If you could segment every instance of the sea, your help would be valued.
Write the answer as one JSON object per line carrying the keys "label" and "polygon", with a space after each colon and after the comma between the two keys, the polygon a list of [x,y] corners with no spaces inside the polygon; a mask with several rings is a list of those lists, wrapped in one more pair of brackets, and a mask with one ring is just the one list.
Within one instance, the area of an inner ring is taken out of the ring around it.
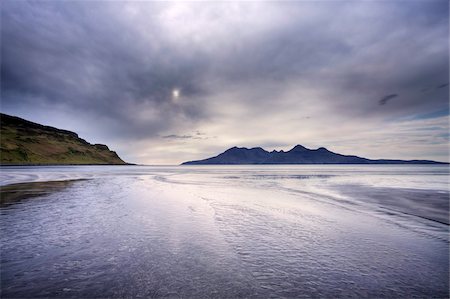
{"label": "sea", "polygon": [[446,165],[247,165],[243,166],[60,166],[0,167],[0,179],[2,202],[0,206],[0,297],[7,298],[269,298],[449,298],[449,169]]}

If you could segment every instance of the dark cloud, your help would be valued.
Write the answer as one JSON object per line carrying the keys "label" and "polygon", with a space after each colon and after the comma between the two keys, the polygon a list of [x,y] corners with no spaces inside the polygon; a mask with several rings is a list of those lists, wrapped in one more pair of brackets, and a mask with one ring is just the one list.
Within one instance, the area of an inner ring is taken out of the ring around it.
{"label": "dark cloud", "polygon": [[394,98],[400,96],[397,94],[390,94],[385,96],[379,100],[379,105],[384,105],[389,101]]}
{"label": "dark cloud", "polygon": [[[174,125],[178,119],[191,119],[202,118],[202,105],[195,97],[202,94],[202,88],[197,82],[203,65],[198,58],[184,55],[183,50],[175,48],[160,49],[154,45],[160,43],[157,36],[148,44],[143,43],[141,33],[121,20],[123,3],[110,4],[106,9],[95,2],[84,3],[30,2],[20,2],[6,1],[3,6],[2,15],[2,92],[5,106],[26,105],[34,105],[36,101],[65,107],[74,111],[91,113],[92,119],[99,115],[110,120],[105,127],[109,127],[111,123],[120,123],[120,127],[113,128],[115,132],[139,137],[156,135],[159,131]],[[181,89],[183,102],[178,104],[172,98],[173,88]],[[148,118],[139,115],[148,110]]]}
{"label": "dark cloud", "polygon": [[184,135],[171,134],[167,135],[161,136],[161,138],[168,139],[176,139],[174,140],[181,139],[191,139],[204,140],[212,138],[216,138],[216,136],[212,137],[208,136],[207,137],[205,133],[202,133],[198,131],[197,130],[194,134]]}
{"label": "dark cloud", "polygon": [[[252,137],[260,135],[269,127],[289,127],[299,123],[312,129],[334,118],[381,121],[385,118],[398,119],[448,109],[448,83],[434,88],[437,82],[449,82],[448,34],[448,1],[418,1],[407,3],[378,1],[264,2],[199,2],[191,3],[157,2],[47,1],[20,1],[4,0],[1,7],[1,73],[2,111],[54,125],[57,119],[66,119],[75,131],[84,127],[96,138],[108,144],[112,140],[127,141],[119,144],[130,144],[143,140],[167,141],[205,139],[233,133],[229,140],[235,141],[243,134]],[[387,90],[397,91],[378,100],[380,105],[389,104],[389,110],[373,109],[373,101]],[[298,144],[298,140],[273,141],[273,145]],[[268,144],[280,134],[253,141]],[[291,114],[300,110],[308,121]],[[291,118],[290,126],[279,124]],[[188,134],[171,134],[174,132],[195,132]],[[421,91],[427,88],[426,99]],[[269,112],[272,119],[265,119]],[[125,148],[131,153],[134,148]]]}
{"label": "dark cloud", "polygon": [[162,138],[171,139],[186,139],[195,138],[194,136],[190,135],[180,135],[170,134],[172,135],[168,135],[162,136]]}

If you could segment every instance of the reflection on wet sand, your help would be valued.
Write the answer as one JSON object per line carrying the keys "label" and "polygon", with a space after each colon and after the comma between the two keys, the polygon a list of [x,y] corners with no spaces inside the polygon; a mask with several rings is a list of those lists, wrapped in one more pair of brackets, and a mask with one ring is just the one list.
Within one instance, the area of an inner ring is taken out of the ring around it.
{"label": "reflection on wet sand", "polygon": [[383,209],[389,212],[396,212],[414,216],[444,224],[449,225],[449,200],[450,192],[442,190],[424,190],[412,188],[399,188],[377,187],[352,184],[346,184],[348,185],[335,187],[340,193],[365,203],[372,203],[377,205],[379,209]]}
{"label": "reflection on wet sand", "polygon": [[77,179],[75,180],[52,181],[40,182],[34,182],[13,184],[0,187],[0,206],[10,205],[22,200],[34,197],[45,196],[55,192],[59,192],[75,183],[84,179]]}

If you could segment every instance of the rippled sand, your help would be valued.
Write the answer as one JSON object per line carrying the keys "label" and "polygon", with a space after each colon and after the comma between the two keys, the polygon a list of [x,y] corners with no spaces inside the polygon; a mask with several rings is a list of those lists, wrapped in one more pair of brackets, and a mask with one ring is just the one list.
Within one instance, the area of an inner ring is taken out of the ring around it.
{"label": "rippled sand", "polygon": [[328,166],[152,167],[121,166],[117,167],[65,167],[3,168],[0,177],[3,184],[64,179],[87,179],[65,183],[28,184],[2,188],[2,201],[9,187],[17,193],[38,189],[32,198],[19,197],[0,208],[1,289],[2,297],[256,297],[405,297],[449,297],[449,281],[448,198],[448,171],[447,167]]}

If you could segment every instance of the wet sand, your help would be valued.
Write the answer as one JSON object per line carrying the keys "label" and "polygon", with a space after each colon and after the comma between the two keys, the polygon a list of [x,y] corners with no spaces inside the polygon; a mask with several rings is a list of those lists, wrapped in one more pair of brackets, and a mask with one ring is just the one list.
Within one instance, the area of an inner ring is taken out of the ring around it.
{"label": "wet sand", "polygon": [[[23,182],[32,179],[42,182],[11,185],[2,188],[2,198],[9,203],[0,208],[1,298],[137,298],[165,297],[174,298],[294,298],[304,297],[327,298],[447,298],[449,294],[449,225],[436,221],[443,217],[449,191],[447,167],[306,166],[184,167],[149,167],[125,166],[90,167],[45,167],[13,168],[0,174],[0,183]],[[434,220],[424,218],[423,209],[436,216]],[[70,178],[87,180],[53,181]]]}
{"label": "wet sand", "polygon": [[76,179],[74,180],[53,181],[37,182],[33,182],[12,184],[0,187],[0,206],[5,206],[9,205],[28,199],[41,196],[46,196],[52,193],[61,191],[66,188],[71,186],[75,183],[84,180],[82,179]]}
{"label": "wet sand", "polygon": [[336,188],[340,194],[346,195],[359,201],[359,202],[375,204],[380,209],[392,212],[396,212],[418,217],[444,224],[449,225],[449,200],[450,196],[448,191],[438,190],[425,190],[409,188],[405,188],[401,189],[397,188],[378,187],[359,185],[347,185]]}

